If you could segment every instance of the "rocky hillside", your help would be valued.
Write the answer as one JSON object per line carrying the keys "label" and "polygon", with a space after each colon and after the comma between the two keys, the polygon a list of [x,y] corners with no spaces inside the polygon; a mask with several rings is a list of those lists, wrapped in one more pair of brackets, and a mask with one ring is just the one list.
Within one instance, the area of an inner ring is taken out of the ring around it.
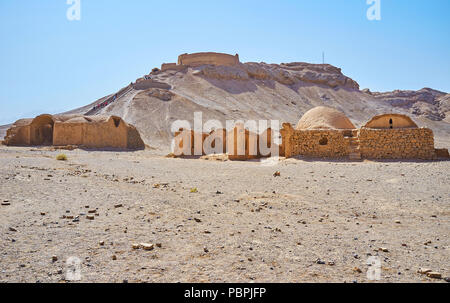
{"label": "rocky hillside", "polygon": [[390,92],[379,93],[377,92],[372,93],[370,90],[363,90],[367,93],[372,95],[377,99],[385,102],[395,108],[401,108],[416,116],[422,116],[435,121],[440,121],[449,117],[449,98],[446,93],[428,88],[424,88],[418,91],[407,91],[397,90]]}
{"label": "rocky hillside", "polygon": [[[219,120],[225,125],[225,120],[275,119],[296,124],[303,114],[310,109],[317,106],[330,106],[344,112],[356,126],[361,126],[376,114],[392,112],[409,114],[421,126],[431,127],[436,132],[438,145],[450,146],[450,106],[449,95],[430,89],[423,89],[419,91],[397,91],[386,93],[375,93],[368,90],[360,91],[358,83],[342,73],[341,69],[327,64],[311,64],[298,62],[277,64],[257,63],[250,62],[231,66],[221,66],[205,65],[193,68],[189,67],[163,71],[155,69],[149,74],[139,79],[132,85],[83,107],[68,112],[74,114],[111,114],[120,116],[127,122],[136,126],[146,143],[165,152],[169,149],[172,136],[171,125],[176,120],[187,120],[192,123],[195,112],[202,112],[204,121],[211,119]],[[98,105],[105,101],[109,104],[93,110],[94,105]]]}

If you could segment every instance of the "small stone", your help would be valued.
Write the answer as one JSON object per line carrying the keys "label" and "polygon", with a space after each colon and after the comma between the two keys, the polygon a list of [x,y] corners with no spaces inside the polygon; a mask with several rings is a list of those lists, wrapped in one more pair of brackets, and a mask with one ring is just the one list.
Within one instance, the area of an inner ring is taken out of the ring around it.
{"label": "small stone", "polygon": [[162,246],[162,244],[160,243],[156,243],[156,247],[161,248]]}
{"label": "small stone", "polygon": [[89,220],[94,220],[95,218],[95,216],[93,215],[88,215],[85,217]]}
{"label": "small stone", "polygon": [[52,255],[52,262],[56,262],[58,259],[58,257],[54,255],[53,257]]}
{"label": "small stone", "polygon": [[105,242],[104,241],[100,241],[99,244],[100,246],[104,246]]}
{"label": "small stone", "polygon": [[142,243],[139,245],[143,248],[142,249],[149,251],[154,249],[154,245],[149,243]]}
{"label": "small stone", "polygon": [[440,273],[436,272],[428,272],[426,275],[431,278],[438,279],[442,279],[442,275]]}
{"label": "small stone", "polygon": [[132,243],[132,248],[136,250],[140,248],[140,244],[134,243],[133,245]]}
{"label": "small stone", "polygon": [[41,212],[40,214],[41,216],[45,216],[47,214],[45,212]]}
{"label": "small stone", "polygon": [[90,209],[92,210],[88,210],[88,213],[93,214],[97,212],[97,210],[95,209]]}
{"label": "small stone", "polygon": [[114,208],[119,208],[123,207],[123,204],[118,204],[114,205]]}
{"label": "small stone", "polygon": [[395,223],[397,224],[401,224],[401,221],[400,220],[396,220]]}
{"label": "small stone", "polygon": [[384,247],[380,247],[379,250],[380,251],[385,252],[389,252],[389,250],[388,249]]}
{"label": "small stone", "polygon": [[11,205],[9,201],[7,200],[4,201],[0,204],[3,206],[7,206]]}
{"label": "small stone", "polygon": [[356,267],[355,268],[354,266],[353,271],[357,273],[362,273],[362,270],[360,268]]}
{"label": "small stone", "polygon": [[116,255],[112,255],[112,260],[117,260],[117,256]]}
{"label": "small stone", "polygon": [[9,231],[16,232],[18,231],[14,228],[12,227],[11,227],[9,227]]}
{"label": "small stone", "polygon": [[208,253],[209,251],[207,247],[204,247],[203,249],[205,253]]}
{"label": "small stone", "polygon": [[333,261],[329,261],[327,264],[330,266],[334,266],[335,264],[335,262]]}
{"label": "small stone", "polygon": [[68,215],[70,216],[65,216],[66,220],[67,219],[73,220],[74,218],[74,216],[72,215]]}
{"label": "small stone", "polygon": [[281,172],[277,171],[272,175],[275,177],[280,177],[281,176]]}
{"label": "small stone", "polygon": [[195,218],[194,217],[195,222],[200,223],[202,222],[201,219]]}
{"label": "small stone", "polygon": [[426,274],[430,272],[432,272],[432,270],[428,268],[420,268],[418,271],[419,274]]}
{"label": "small stone", "polygon": [[325,264],[325,261],[321,260],[322,259],[318,259],[314,262],[317,264],[318,264],[322,265]]}

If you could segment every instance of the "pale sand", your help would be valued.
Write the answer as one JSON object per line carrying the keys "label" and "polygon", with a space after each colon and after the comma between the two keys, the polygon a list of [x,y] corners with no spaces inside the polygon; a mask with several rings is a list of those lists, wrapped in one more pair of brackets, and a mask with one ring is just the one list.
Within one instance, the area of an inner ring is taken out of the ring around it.
{"label": "pale sand", "polygon": [[[151,151],[127,152],[59,151],[31,148],[11,148],[0,146],[0,203],[8,199],[11,205],[0,206],[1,237],[0,244],[0,282],[59,282],[65,280],[66,258],[73,256],[81,259],[82,282],[220,282],[368,282],[366,275],[368,255],[379,256],[382,263],[382,282],[406,282],[436,281],[416,272],[421,266],[441,273],[443,277],[450,276],[450,238],[450,161],[436,162],[359,162],[286,160],[273,167],[266,167],[257,162],[227,162],[165,158]],[[133,250],[132,243],[161,243],[153,251]],[[94,221],[86,219],[89,209],[99,209]],[[55,156],[62,152],[68,156],[68,162],[56,161]],[[81,216],[79,222],[61,218],[65,215]],[[317,264],[317,259],[336,265]],[[273,177],[275,171],[280,171],[281,177]],[[388,252],[377,251],[380,247],[387,248]],[[360,267],[361,274],[352,270]],[[190,193],[194,187],[198,193]],[[52,256],[59,259],[53,263]]]}

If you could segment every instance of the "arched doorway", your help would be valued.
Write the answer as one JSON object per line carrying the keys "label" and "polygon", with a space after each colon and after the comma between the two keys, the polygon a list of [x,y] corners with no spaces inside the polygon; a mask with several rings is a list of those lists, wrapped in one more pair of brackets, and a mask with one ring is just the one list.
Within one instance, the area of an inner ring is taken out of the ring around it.
{"label": "arched doorway", "polygon": [[53,135],[54,121],[52,115],[42,115],[35,118],[31,124],[31,130],[30,134],[31,136],[30,140],[32,145],[53,145]]}

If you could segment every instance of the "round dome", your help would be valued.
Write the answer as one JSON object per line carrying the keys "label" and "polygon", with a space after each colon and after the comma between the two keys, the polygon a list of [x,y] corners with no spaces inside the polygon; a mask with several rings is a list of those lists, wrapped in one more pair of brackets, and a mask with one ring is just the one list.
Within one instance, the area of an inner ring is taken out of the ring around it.
{"label": "round dome", "polygon": [[345,115],[345,114],[333,108],[326,107],[320,106],[312,109],[305,113],[298,123],[296,128],[297,130],[312,129],[354,129],[356,128],[353,124]]}

